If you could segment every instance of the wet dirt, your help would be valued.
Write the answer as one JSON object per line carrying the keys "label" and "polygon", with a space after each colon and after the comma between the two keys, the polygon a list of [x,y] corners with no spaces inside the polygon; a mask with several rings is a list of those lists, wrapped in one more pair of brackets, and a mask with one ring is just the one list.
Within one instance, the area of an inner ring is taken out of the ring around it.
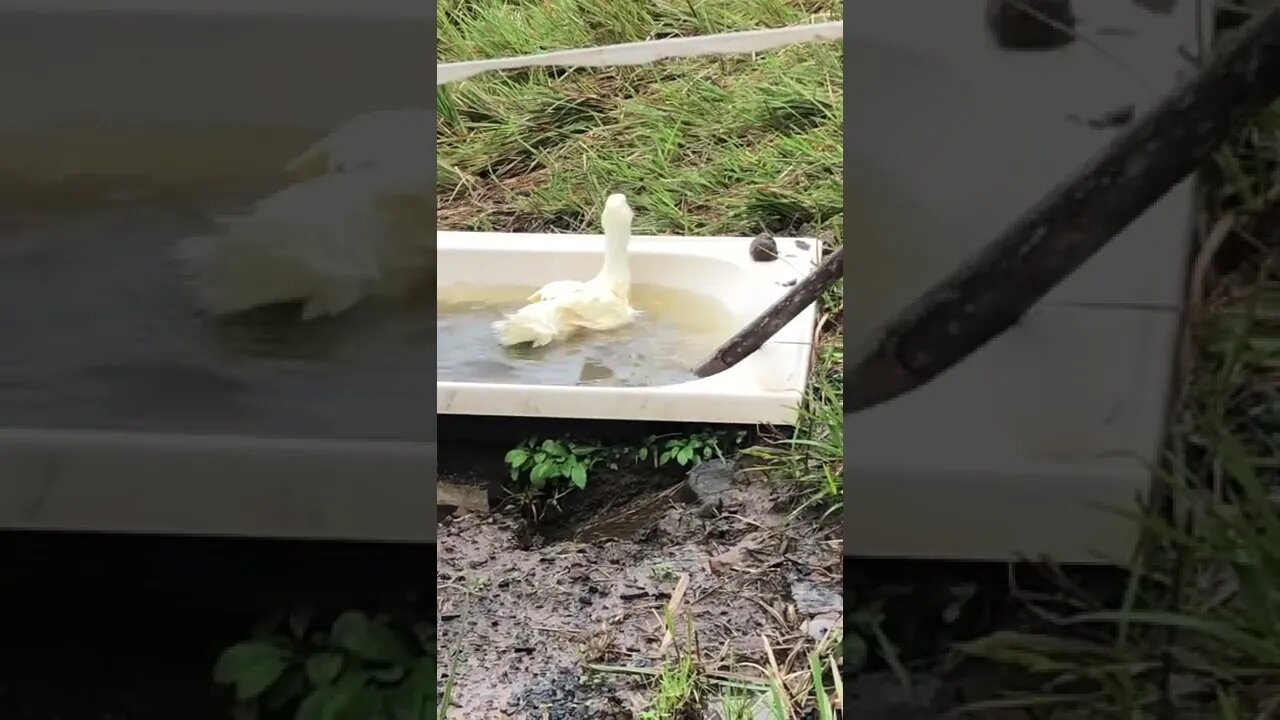
{"label": "wet dirt", "polygon": [[[682,633],[687,618],[692,620],[703,669],[751,674],[743,662],[765,662],[764,637],[783,661],[792,648],[813,645],[807,629],[842,625],[840,530],[788,519],[770,483],[754,471],[740,472],[708,502],[679,478],[629,473],[594,478],[574,508],[535,528],[514,512],[444,518],[438,533],[437,585],[440,685],[451,677],[455,686],[447,718],[613,719],[637,717],[652,694],[642,673],[592,671],[590,665],[652,669],[687,646]],[[681,637],[664,645],[663,613],[685,577],[687,583],[675,613]]]}

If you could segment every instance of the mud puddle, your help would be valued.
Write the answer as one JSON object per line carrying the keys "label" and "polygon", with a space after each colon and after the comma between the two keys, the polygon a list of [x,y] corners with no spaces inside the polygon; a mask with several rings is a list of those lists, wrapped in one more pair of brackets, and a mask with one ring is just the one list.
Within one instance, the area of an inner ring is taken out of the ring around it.
{"label": "mud puddle", "polygon": [[[450,675],[454,681],[453,704],[446,718],[612,719],[638,717],[653,695],[642,674],[593,671],[591,665],[651,669],[674,657],[684,638],[664,643],[665,627],[661,619],[676,593],[679,628],[691,618],[703,669],[751,675],[741,664],[766,662],[763,637],[777,653],[808,645],[843,622],[839,528],[821,529],[801,521],[788,522],[768,482],[753,471],[733,472],[713,461],[687,480],[630,474],[595,478],[572,511],[533,531],[527,521],[508,512],[443,518],[439,531],[437,563],[438,635],[441,686]],[[704,717],[717,717],[709,707]]]}

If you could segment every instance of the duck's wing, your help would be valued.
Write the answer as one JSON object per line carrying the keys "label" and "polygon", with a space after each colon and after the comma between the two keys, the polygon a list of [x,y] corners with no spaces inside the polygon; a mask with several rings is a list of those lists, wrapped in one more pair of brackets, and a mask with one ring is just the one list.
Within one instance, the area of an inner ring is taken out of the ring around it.
{"label": "duck's wing", "polygon": [[529,304],[491,324],[497,336],[501,345],[507,346],[529,343],[534,347],[540,347],[572,333],[574,329],[571,315],[561,304],[545,301]]}
{"label": "duck's wing", "polygon": [[173,248],[173,256],[204,308],[217,314],[237,311],[264,304],[302,299],[320,300],[322,305],[337,312],[349,306],[378,274],[377,261],[363,245],[346,242],[340,231],[308,224],[248,218],[217,234],[183,238]]}
{"label": "duck's wing", "polygon": [[376,216],[368,207],[367,192],[354,176],[332,175],[291,186],[259,202],[242,214],[218,217],[221,232],[182,239],[173,247],[173,256],[206,308],[215,313],[232,312],[263,304],[322,296],[325,310],[351,304],[348,300],[380,275],[378,248],[372,242],[381,230]]}
{"label": "duck's wing", "polygon": [[562,305],[564,311],[574,324],[596,331],[606,331],[628,324],[639,314],[623,299],[612,292],[582,292],[565,300]]}

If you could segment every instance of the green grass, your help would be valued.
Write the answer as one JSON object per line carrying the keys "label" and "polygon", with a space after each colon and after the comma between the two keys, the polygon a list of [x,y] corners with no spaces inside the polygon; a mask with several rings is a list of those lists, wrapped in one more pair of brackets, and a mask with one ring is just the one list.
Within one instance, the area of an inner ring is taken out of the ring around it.
{"label": "green grass", "polygon": [[[635,200],[637,233],[754,234],[763,228],[778,232],[806,227],[840,236],[842,205],[840,46],[825,43],[795,47],[759,56],[668,61],[652,67],[581,70],[530,69],[490,75],[437,90],[437,124],[439,221],[441,227],[535,231],[593,228],[600,204],[609,192],[625,192]],[[458,60],[803,22],[815,16],[794,2],[761,0],[685,3],[554,1],[524,4],[481,0],[452,0],[441,3],[438,30],[440,59]],[[814,2],[814,10],[838,14],[837,2]]]}
{"label": "green grass", "polygon": [[1002,632],[961,648],[1041,675],[1047,689],[1009,697],[1000,703],[1038,706],[1042,717],[1096,717],[1263,718],[1280,714],[1280,518],[1276,478],[1280,457],[1280,282],[1266,265],[1250,262],[1219,285],[1211,311],[1196,328],[1201,345],[1197,365],[1187,382],[1183,406],[1159,488],[1165,502],[1144,517],[1145,544],[1133,568],[1124,602],[1112,609],[1055,617],[1054,629],[1035,634]]}
{"label": "green grass", "polygon": [[813,507],[821,509],[824,517],[838,518],[843,506],[844,479],[842,390],[840,373],[843,357],[843,340],[840,331],[834,331],[825,337],[818,351],[818,356],[806,403],[801,409],[798,425],[789,436],[777,438],[767,445],[747,450],[748,454],[760,459],[770,474],[793,484],[793,489],[803,498],[796,511]]}
{"label": "green grass", "polygon": [[[643,720],[798,720],[805,717],[814,720],[836,720],[838,711],[843,705],[844,693],[838,658],[843,636],[839,628],[828,634],[814,648],[793,657],[771,647],[766,640],[767,664],[745,665],[744,670],[753,670],[750,674],[705,671],[693,627],[688,623],[685,641],[674,644],[665,660],[657,668],[589,665],[588,669],[596,673],[640,675],[648,679],[652,690],[648,705],[638,717]],[[663,618],[669,634],[676,635],[676,619],[668,613]]]}
{"label": "green grass", "polygon": [[[822,42],[755,55],[666,61],[650,66],[575,70],[539,68],[488,74],[437,89],[437,224],[450,229],[514,231],[595,231],[600,205],[609,193],[625,192],[636,211],[636,233],[751,236],[761,231],[815,236],[832,248],[842,242],[842,47]],[[590,0],[444,0],[438,9],[438,62],[490,58],[642,40],[828,21],[842,17],[839,0],[619,0],[613,3]],[[772,438],[753,452],[802,504],[835,513],[842,499],[842,287],[836,287],[820,301],[822,329],[813,382],[795,434]],[[669,667],[655,680],[653,718],[672,718],[682,711],[667,708],[698,682],[692,665]],[[816,684],[787,677],[785,719],[806,700]]]}
{"label": "green grass", "polygon": [[[432,698],[435,705],[435,717],[439,720],[444,720],[453,698],[454,674],[455,668],[451,668],[445,685],[439,692],[439,698]],[[438,656],[436,659],[438,667]]]}

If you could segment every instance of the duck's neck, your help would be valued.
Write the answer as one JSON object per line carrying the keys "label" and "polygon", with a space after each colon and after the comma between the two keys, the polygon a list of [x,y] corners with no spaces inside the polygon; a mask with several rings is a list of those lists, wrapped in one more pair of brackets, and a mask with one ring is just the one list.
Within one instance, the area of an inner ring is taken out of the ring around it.
{"label": "duck's neck", "polygon": [[617,291],[625,296],[629,293],[630,285],[630,278],[628,256],[629,233],[626,229],[606,229],[604,263],[598,277],[610,283]]}

